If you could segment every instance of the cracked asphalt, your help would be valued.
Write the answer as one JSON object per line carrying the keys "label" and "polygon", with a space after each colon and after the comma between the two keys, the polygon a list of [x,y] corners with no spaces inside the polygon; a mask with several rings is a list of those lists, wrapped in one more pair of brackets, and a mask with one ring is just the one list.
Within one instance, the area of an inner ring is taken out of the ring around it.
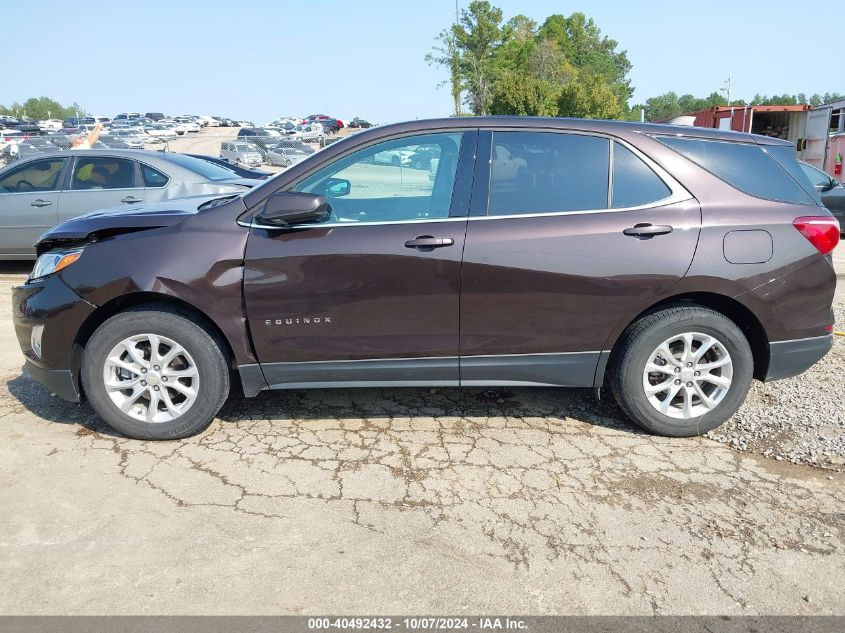
{"label": "cracked asphalt", "polygon": [[188,440],[160,443],[134,441],[112,433],[86,406],[61,402],[20,372],[22,362],[9,319],[9,288],[22,280],[24,268],[5,264],[0,271],[0,608],[1,614],[653,614],[845,614],[845,474],[741,453],[708,438],[674,439],[648,436],[630,425],[611,401],[596,402],[588,390],[379,389],[300,391],[230,401],[206,433]]}

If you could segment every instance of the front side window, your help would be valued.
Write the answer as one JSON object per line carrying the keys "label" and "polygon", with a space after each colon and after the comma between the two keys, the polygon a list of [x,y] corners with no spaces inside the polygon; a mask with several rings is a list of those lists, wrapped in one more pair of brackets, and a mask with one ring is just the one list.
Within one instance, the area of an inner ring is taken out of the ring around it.
{"label": "front side window", "polygon": [[332,222],[393,222],[448,217],[462,137],[462,133],[442,133],[412,136],[383,142],[352,153],[324,167],[295,185],[293,191],[323,195],[327,197],[332,206]]}
{"label": "front side window", "polygon": [[126,189],[134,187],[134,161],[118,158],[106,157],[77,158],[72,178],[71,189],[80,190]]}
{"label": "front side window", "polygon": [[762,147],[754,143],[731,142],[668,136],[657,136],[658,140],[737,189],[754,196],[771,200],[801,204],[811,204],[813,199],[783,167]]}
{"label": "front side window", "polygon": [[630,150],[619,143],[614,143],[613,166],[612,208],[625,208],[645,205],[659,201],[670,196],[672,192],[669,188],[648,165]]}
{"label": "front side window", "polygon": [[56,191],[60,189],[59,177],[65,164],[66,158],[52,158],[29,162],[10,171],[0,179],[0,193],[20,193]]}
{"label": "front side window", "polygon": [[609,159],[609,141],[604,138],[579,134],[536,132],[494,132],[488,215],[507,215],[594,210],[606,209],[608,205]]}
{"label": "front side window", "polygon": [[166,186],[169,180],[168,176],[161,172],[145,164],[141,164],[141,169],[145,187],[153,188],[157,188]]}

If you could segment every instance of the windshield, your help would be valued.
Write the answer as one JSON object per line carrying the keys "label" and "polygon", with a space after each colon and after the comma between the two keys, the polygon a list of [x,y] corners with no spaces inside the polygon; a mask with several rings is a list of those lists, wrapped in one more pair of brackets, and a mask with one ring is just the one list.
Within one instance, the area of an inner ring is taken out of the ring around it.
{"label": "windshield", "polygon": [[218,182],[230,180],[234,177],[233,172],[213,163],[204,160],[181,154],[165,152],[161,154],[160,158],[173,163],[197,173],[210,180]]}

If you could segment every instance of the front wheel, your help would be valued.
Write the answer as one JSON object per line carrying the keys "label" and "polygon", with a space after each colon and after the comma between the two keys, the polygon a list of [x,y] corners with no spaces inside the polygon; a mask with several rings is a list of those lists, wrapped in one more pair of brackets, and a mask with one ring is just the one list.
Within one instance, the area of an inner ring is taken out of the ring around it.
{"label": "front wheel", "polygon": [[82,384],[93,409],[109,425],[133,438],[151,440],[176,439],[191,436],[207,428],[227,398],[229,390],[229,374],[221,343],[207,330],[193,320],[166,306],[136,308],[111,317],[95,331],[84,350],[82,368]]}
{"label": "front wheel", "polygon": [[679,437],[699,435],[716,428],[736,412],[746,397],[753,375],[753,357],[748,341],[739,327],[724,315],[706,308],[694,306],[680,306],[666,309],[644,317],[629,328],[614,353],[611,369],[611,389],[622,409],[638,425],[656,434]]}

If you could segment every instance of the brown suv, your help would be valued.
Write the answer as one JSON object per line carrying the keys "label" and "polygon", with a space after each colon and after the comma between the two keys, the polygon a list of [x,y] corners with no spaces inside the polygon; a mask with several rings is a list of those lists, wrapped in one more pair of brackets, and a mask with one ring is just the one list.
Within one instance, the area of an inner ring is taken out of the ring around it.
{"label": "brown suv", "polygon": [[418,121],[369,129],[338,142],[241,196],[192,198],[101,212],[66,222],[44,235],[38,245],[39,259],[28,282],[13,292],[15,326],[31,375],[70,401],[86,396],[102,419],[131,437],[160,439],[182,437],[204,430],[225,401],[234,380],[249,397],[263,390],[360,386],[608,386],[632,420],[655,433],[682,436],[702,433],[724,422],[742,404],[752,379],[773,380],[799,374],[831,348],[835,276],[830,255],[840,230],[795,160],[792,146],[778,140],[716,130],[568,119],[483,118]]}

